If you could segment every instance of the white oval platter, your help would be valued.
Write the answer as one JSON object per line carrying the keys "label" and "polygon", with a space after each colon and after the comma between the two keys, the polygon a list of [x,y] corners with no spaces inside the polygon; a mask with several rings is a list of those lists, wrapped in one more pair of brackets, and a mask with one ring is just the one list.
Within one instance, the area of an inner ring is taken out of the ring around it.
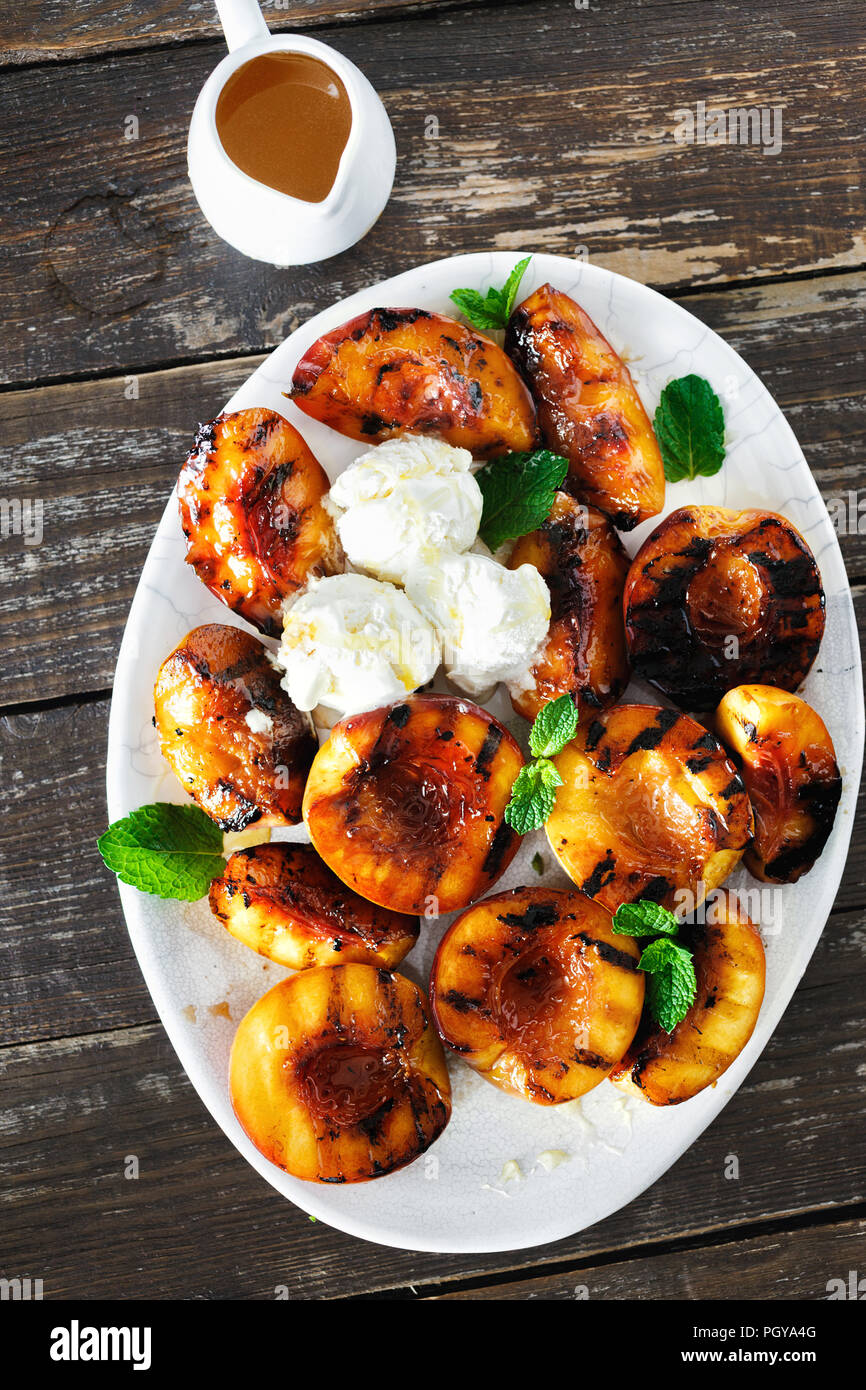
{"label": "white oval platter", "polygon": [[[717,476],[668,486],[665,512],[693,502],[768,508],[790,517],[809,542],[821,568],[827,599],[827,627],[821,651],[803,692],[823,716],[834,739],[845,784],[835,828],[822,860],[800,883],[765,894],[762,926],[768,959],[767,992],[758,1025],[747,1048],[716,1086],[678,1107],[663,1111],[622,1095],[607,1080],[581,1101],[554,1108],[534,1106],[496,1090],[457,1059],[451,1062],[455,1106],[451,1123],[435,1146],[411,1167],[371,1183],[342,1187],[307,1184],[281,1172],[258,1153],[235,1121],[227,1088],[227,1062],[235,1027],[258,996],[288,973],[254,954],[228,935],[203,902],[189,905],[153,898],[119,885],[131,940],[161,1020],[192,1083],[222,1130],[261,1175],[292,1202],[333,1227],[378,1243],[420,1251],[489,1252],[540,1245],[576,1233],[635,1199],[678,1159],[730,1099],[760,1054],[797,986],[830,912],[844,868],[861,768],[864,731],[863,691],[851,595],[836,535],[798,443],[777,405],[748,366],[723,340],[682,308],[640,284],[595,266],[552,255],[535,255],[521,288],[520,299],[547,280],[577,299],[628,362],[650,415],[667,381],[693,371],[706,377],[724,400],[728,446],[726,462]],[[184,793],[160,757],[151,723],[153,682],[161,660],[197,623],[217,621],[241,623],[207,592],[184,561],[185,547],[172,494],[142,572],[119,654],[109,729],[107,793],[111,821],[153,800],[184,801]],[[375,305],[419,307],[454,314],[448,295],[456,287],[501,285],[520,254],[499,252],[459,256],[424,265],[339,302],[297,330],[251,375],[225,408],[264,406],[279,410],[299,428],[332,479],[364,448],[299,413],[282,395],[304,350],[321,334]],[[540,833],[528,837],[499,886],[565,884]],[[450,918],[430,923],[401,969],[425,987],[436,944]],[[632,555],[659,517],[623,539]],[[735,889],[757,891],[760,886],[742,869],[729,882]],[[523,1176],[502,1182],[503,1167],[513,1159]],[[530,863],[539,848],[548,867],[540,879]],[[647,688],[632,686],[630,696],[657,703]],[[199,402],[190,400],[190,440],[198,419]],[[552,1150],[562,1159],[552,1169],[538,1159]],[[501,696],[489,708],[509,717]],[[301,826],[285,838],[306,838]]]}

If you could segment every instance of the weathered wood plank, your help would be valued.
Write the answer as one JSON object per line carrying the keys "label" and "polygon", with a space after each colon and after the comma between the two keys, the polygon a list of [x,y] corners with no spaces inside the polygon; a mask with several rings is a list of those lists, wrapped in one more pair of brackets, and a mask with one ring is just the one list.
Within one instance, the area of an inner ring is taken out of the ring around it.
{"label": "weathered wood plank", "polygon": [[[220,36],[221,32],[213,0],[145,0],[76,0],[75,5],[46,5],[40,0],[27,0],[7,9],[0,20],[0,64],[30,63],[90,57],[99,54]],[[293,31],[328,23],[343,23],[398,16],[407,18],[432,9],[490,3],[490,0],[353,0],[261,0],[261,9],[271,32]]]}
{"label": "weathered wood plank", "polygon": [[[599,1266],[580,1266],[567,1273],[543,1274],[536,1278],[496,1284],[492,1287],[432,1295],[437,1300],[502,1301],[600,1299],[654,1301],[746,1300],[750,1301],[823,1300],[839,1286],[831,1282],[841,1279],[848,1288],[850,1269],[856,1270],[862,1257],[866,1221],[852,1220],[734,1241]],[[785,1344],[800,1352],[814,1350],[806,1338]],[[696,1342],[697,1349],[718,1348],[718,1343]]]}
{"label": "weathered wood plank", "polygon": [[[197,420],[211,418],[261,359],[254,357],[144,374],[128,384],[122,377],[0,394],[0,425],[7,447],[1,496],[43,503],[44,541],[31,547],[21,535],[0,541],[0,639],[5,655],[0,674],[0,704],[60,697],[109,687],[122,630],[146,552]],[[866,380],[862,328],[866,297],[866,276],[853,274],[688,296],[682,302],[742,352],[786,410],[828,502],[853,490],[863,505],[862,533],[850,528],[840,538],[851,578],[866,578]]]}
{"label": "weathered wood plank", "polygon": [[[840,0],[831,21],[808,0],[787,0],[783,12],[737,0],[723,7],[702,6],[700,26],[684,21],[686,5],[614,0],[585,13],[553,0],[531,5],[434,13],[415,20],[323,30],[380,88],[394,122],[401,157],[394,194],[381,220],[359,246],[322,266],[279,271],[245,260],[218,241],[198,214],[185,172],[185,131],[196,92],[223,50],[213,42],[185,46],[169,61],[163,51],[7,72],[0,96],[0,118],[6,138],[6,216],[0,247],[6,383],[142,368],[208,354],[263,350],[280,340],[293,322],[368,282],[443,254],[488,246],[573,252],[578,245],[603,264],[664,288],[859,266],[864,262],[864,211],[857,162],[864,121],[866,50],[857,0]],[[771,158],[753,144],[713,147],[675,143],[676,112],[701,101],[720,107],[783,106],[785,123],[782,151]],[[124,140],[126,116],[139,117],[139,139]]]}
{"label": "weathered wood plank", "polygon": [[[696,1145],[644,1196],[606,1222],[553,1246],[489,1256],[441,1256],[384,1250],[311,1223],[250,1170],[207,1117],[157,1025],[0,1050],[0,1084],[5,1099],[0,1127],[0,1190],[4,1204],[0,1259],[3,1272],[44,1278],[46,1297],[205,1297],[267,1299],[283,1284],[292,1298],[310,1299],[402,1287],[435,1293],[437,1282],[592,1258],[609,1251],[639,1251],[657,1240],[700,1239],[729,1227],[790,1218],[862,1201],[866,1131],[860,1080],[866,1052],[856,1001],[865,970],[863,914],[834,917],[775,1036],[744,1086]],[[857,1266],[840,1247],[839,1263],[829,1260],[824,1279]],[[703,1255],[688,1253],[681,1266],[705,1279]],[[132,1154],[140,1161],[137,1181],[124,1178],[124,1162]],[[627,1268],[603,1296],[632,1287]],[[786,1253],[777,1264],[793,1277],[797,1258]],[[725,1179],[731,1154],[739,1159],[739,1179]],[[61,1209],[64,1239],[56,1239]]]}

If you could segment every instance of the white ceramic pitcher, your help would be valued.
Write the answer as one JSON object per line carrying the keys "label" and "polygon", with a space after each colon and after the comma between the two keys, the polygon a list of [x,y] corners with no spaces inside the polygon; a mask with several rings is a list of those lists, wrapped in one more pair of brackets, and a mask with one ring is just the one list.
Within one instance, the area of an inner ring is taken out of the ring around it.
{"label": "white ceramic pitcher", "polygon": [[[220,237],[247,256],[279,266],[301,265],[328,259],[358,242],[378,219],[390,195],[396,164],[395,142],[388,116],[374,88],[354,64],[328,45],[301,35],[272,36],[265,23],[257,0],[215,0],[230,52],[206,81],[194,108],[188,139],[188,170],[193,189],[203,214]],[[251,178],[229,159],[221,143],[216,126],[217,100],[229,76],[252,58],[275,51],[303,53],[319,59],[342,80],[351,108],[351,127],[332,189],[321,203],[312,203],[297,199]]]}

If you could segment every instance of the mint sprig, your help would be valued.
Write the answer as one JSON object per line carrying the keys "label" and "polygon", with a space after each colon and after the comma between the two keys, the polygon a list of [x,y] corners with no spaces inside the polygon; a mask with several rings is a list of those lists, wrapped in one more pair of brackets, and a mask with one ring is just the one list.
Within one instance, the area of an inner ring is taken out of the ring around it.
{"label": "mint sprig", "polygon": [[502,289],[489,288],[483,297],[479,291],[469,288],[459,288],[452,292],[450,297],[470,323],[481,331],[503,329],[507,326],[522,278],[531,260],[531,255],[516,263]]}
{"label": "mint sprig", "polygon": [[529,738],[529,748],[534,758],[550,758],[556,755],[574,738],[578,724],[578,710],[572,695],[568,693],[546,704],[539,712],[533,724]]}
{"label": "mint sprig", "polygon": [[567,694],[545,705],[536,717],[529,735],[529,746],[534,759],[521,769],[512,787],[511,798],[504,812],[505,821],[521,835],[539,828],[545,823],[553,808],[562,778],[550,759],[562,750],[573,738],[577,728],[578,712],[572,696]]}
{"label": "mint sprig", "polygon": [[697,983],[692,954],[687,948],[666,936],[657,938],[645,948],[638,963],[638,968],[648,973],[647,994],[650,1012],[668,1035],[686,1015],[696,997]]}
{"label": "mint sprig", "polygon": [[474,475],[482,492],[483,506],[479,534],[483,542],[494,552],[505,540],[517,538],[537,529],[550,515],[557,491],[568,471],[568,461],[544,448],[529,452],[514,452],[491,460]]}
{"label": "mint sprig", "polygon": [[673,936],[677,935],[679,930],[679,921],[673,913],[654,901],[641,899],[634,902],[620,904],[613,917],[613,931],[618,934],[623,934],[635,937],[664,935]]}
{"label": "mint sprig", "polygon": [[703,476],[711,476],[720,470],[725,454],[725,423],[721,402],[708,381],[694,373],[671,381],[664,389],[654,416],[653,426],[661,450],[666,480],[673,482]]}
{"label": "mint sprig", "polygon": [[654,1020],[669,1034],[684,1017],[695,1000],[697,985],[692,953],[687,947],[672,939],[679,933],[680,923],[673,913],[654,901],[643,899],[618,906],[613,918],[613,932],[634,937],[651,936],[655,938],[643,949],[637,967],[647,974],[647,1003]]}
{"label": "mint sprig", "polygon": [[218,826],[197,806],[157,803],[141,807],[113,824],[96,842],[104,863],[125,883],[160,898],[196,901],[207,893],[212,879],[224,872],[223,835]]}

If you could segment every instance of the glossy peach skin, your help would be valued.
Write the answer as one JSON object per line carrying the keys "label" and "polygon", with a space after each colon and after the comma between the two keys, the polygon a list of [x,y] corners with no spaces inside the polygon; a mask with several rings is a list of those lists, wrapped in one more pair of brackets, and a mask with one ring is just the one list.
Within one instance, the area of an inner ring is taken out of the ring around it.
{"label": "glossy peach skin", "polygon": [[620,1067],[611,1076],[618,1086],[656,1105],[671,1105],[685,1101],[717,1082],[747,1044],[757,1022],[765,991],[765,954],[759,932],[737,902],[736,895],[718,890],[706,907],[706,922],[686,930],[683,940],[692,946],[697,985],[695,1002],[669,1035],[645,1013],[633,1044]]}
{"label": "glossy peach skin", "polygon": [[655,435],[627,366],[582,308],[571,298],[546,283],[514,310],[508,325],[504,346],[531,387],[545,444],[570,462],[565,488],[607,514],[619,530],[629,530],[662,510],[665,488],[663,463]]}
{"label": "glossy peach skin", "polygon": [[811,869],[823,851],[834,823],[842,785],[832,740],[820,716],[805,700],[784,690],[764,685],[743,685],[725,694],[716,712],[715,730],[740,770],[755,814],[754,840],[744,855],[747,868],[762,881],[793,883]]}
{"label": "glossy peach skin", "polygon": [[[155,723],[163,756],[194,801],[225,831],[239,831],[256,820],[263,825],[292,825],[299,822],[304,784],[318,744],[308,717],[298,711],[282,688],[261,641],[240,629],[219,624],[207,624],[191,631],[161,665],[155,687]],[[270,720],[270,729],[255,733],[246,720],[251,711]]]}
{"label": "glossy peach skin", "polygon": [[275,986],[250,1009],[237,1030],[230,1059],[230,1093],[236,1116],[251,1141],[267,1159],[297,1178],[323,1183],[361,1182],[380,1177],[412,1162],[435,1141],[447,1125],[451,1109],[450,1085],[441,1044],[430,1021],[426,999],[411,981],[368,964],[351,963],[304,970]]}
{"label": "glossy peach skin", "polygon": [[280,635],[283,604],[311,575],[331,574],[345,567],[333,524],[321,503],[329,487],[329,479],[297,430],[275,411],[254,408],[221,415],[199,428],[193,448],[181,470],[177,488],[182,527],[188,543],[186,559],[212,594],[270,637]]}
{"label": "glossy peach skin", "polygon": [[515,855],[520,839],[503,818],[523,757],[515,740],[491,715],[467,700],[428,693],[340,721],[314,759],[304,798],[303,813],[314,847],[338,877],[368,900],[401,913],[439,914],[465,906],[497,880]]}
{"label": "glossy peach skin", "polygon": [[787,519],[772,512],[695,505],[672,512],[648,537],[632,562],[625,588],[624,608],[629,654],[635,674],[649,681],[687,710],[712,710],[725,691],[743,683],[767,682],[793,692],[805,678],[818,651],[825,625],[824,595],[817,564],[806,542]]}
{"label": "glossy peach skin", "polygon": [[450,444],[466,448],[478,457],[531,449],[538,438],[535,411],[529,392],[509,359],[491,339],[446,316],[417,309],[379,308],[366,312],[315,341],[295,368],[290,396],[299,409],[355,440],[373,444],[408,431],[440,437]]}
{"label": "glossy peach skin", "polygon": [[613,934],[611,913],[582,894],[540,888],[520,888],[484,899],[460,915],[445,934],[438,949],[431,977],[431,999],[436,1025],[443,1040],[486,1079],[505,1090],[539,1104],[557,1104],[577,1098],[598,1085],[620,1061],[633,1038],[641,1016],[646,979],[636,966],[640,953],[634,939]]}
{"label": "glossy peach skin", "polygon": [[648,897],[672,909],[697,903],[731,873],[749,842],[753,817],[741,776],[714,736],[689,717],[673,710],[634,704],[620,705],[578,725],[576,737],[554,761],[563,781],[545,828],[550,844],[563,869],[581,890],[614,912],[621,903]]}
{"label": "glossy peach skin", "polygon": [[524,682],[511,688],[511,701],[516,711],[531,722],[546,703],[570,692],[575,697],[582,719],[615,702],[627,685],[629,673],[622,608],[623,589],[630,562],[616,532],[601,512],[578,502],[566,493],[558,491],[548,520],[537,530],[518,540],[508,562],[512,570],[527,562],[537,567],[548,585],[551,602],[551,622],[542,653],[529,672],[533,682],[527,689]]}
{"label": "glossy peach skin", "polygon": [[234,937],[262,955],[295,971],[318,965],[357,962],[394,967],[411,949],[419,936],[420,920],[378,907],[351,891],[332,873],[310,845],[273,843],[235,852],[228,861],[224,875],[212,881],[209,892],[210,909]]}

